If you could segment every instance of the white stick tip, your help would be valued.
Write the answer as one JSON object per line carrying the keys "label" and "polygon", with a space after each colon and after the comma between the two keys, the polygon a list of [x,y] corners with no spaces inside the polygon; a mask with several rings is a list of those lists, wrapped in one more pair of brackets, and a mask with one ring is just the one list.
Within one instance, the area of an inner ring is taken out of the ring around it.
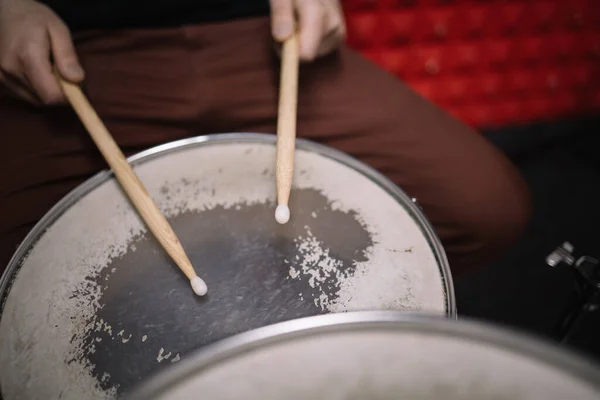
{"label": "white stick tip", "polygon": [[288,207],[288,206],[281,204],[277,206],[275,213],[275,217],[276,221],[280,224],[285,224],[289,221],[290,217],[290,211]]}
{"label": "white stick tip", "polygon": [[191,284],[193,290],[195,294],[199,296],[203,296],[206,295],[208,289],[206,284],[200,277],[196,276],[190,280]]}

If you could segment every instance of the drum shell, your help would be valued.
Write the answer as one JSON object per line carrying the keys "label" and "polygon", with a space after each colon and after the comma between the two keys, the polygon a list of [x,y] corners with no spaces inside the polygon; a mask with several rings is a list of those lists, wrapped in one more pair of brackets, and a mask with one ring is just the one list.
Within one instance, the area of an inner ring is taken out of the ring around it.
{"label": "drum shell", "polygon": [[[272,307],[266,302],[242,309],[236,298],[220,303],[224,307],[209,315],[215,325],[205,326],[196,312],[198,304],[185,280],[143,228],[109,172],[103,172],[81,185],[58,204],[41,220],[19,248],[2,278],[3,313],[0,322],[0,361],[16,360],[13,370],[0,371],[0,385],[7,400],[14,398],[10,393],[19,393],[22,398],[111,398],[105,386],[84,392],[90,395],[62,393],[60,388],[71,384],[82,387],[102,380],[106,373],[127,386],[194,350],[207,344],[241,331],[300,316],[317,314],[320,310],[296,309],[299,304]],[[197,166],[207,162],[193,152],[219,145],[244,145],[274,148],[276,138],[272,135],[228,134],[197,137],[157,147],[129,159],[144,183],[163,209],[174,202],[176,206],[169,209],[171,222],[195,264],[203,277],[204,256],[209,249],[197,249],[189,245],[194,226],[203,212],[186,214],[187,220],[182,220],[177,208],[195,186],[182,179],[166,194],[153,179],[161,170],[153,164],[187,153],[185,172],[198,177]],[[379,173],[351,158],[330,148],[299,139],[297,146],[298,152],[321,157],[363,178],[399,205],[420,233],[439,275],[439,293],[445,299],[441,307],[447,316],[455,318],[456,310],[451,274],[441,245],[423,214],[408,196]],[[91,217],[90,227],[97,225],[116,238],[125,233],[113,227],[122,223],[137,231],[124,246],[117,238],[107,254],[97,254],[93,247],[100,244],[95,235],[87,242],[88,228],[79,222],[82,215]],[[209,281],[209,297],[238,288],[245,291],[246,298],[260,298],[264,286],[248,285],[243,274],[217,275]],[[96,201],[97,207],[116,208],[111,214],[99,209],[82,209],[84,205],[102,191],[121,197],[104,203]],[[112,260],[93,274],[81,273],[80,266],[89,264],[89,258]],[[310,191],[292,193],[292,201],[320,201],[321,196]],[[80,362],[92,364],[96,372],[91,382],[75,367]],[[274,265],[253,265],[250,270],[259,274]],[[233,166],[249,154],[242,153],[227,160]],[[49,237],[58,237],[63,233],[73,242],[49,241]],[[167,322],[157,325],[153,313]],[[77,249],[75,256],[69,255],[69,245]],[[250,192],[253,185],[245,182],[244,190]],[[57,243],[65,248],[64,254],[56,250]],[[83,360],[76,357],[85,350],[87,355]],[[64,286],[75,286],[77,290],[66,291]],[[223,290],[218,287],[219,281],[227,284]],[[269,175],[262,180],[275,183]],[[220,170],[213,166],[216,177]],[[50,250],[53,256],[43,257]],[[273,281],[270,288],[280,284]]]}
{"label": "drum shell", "polygon": [[332,398],[355,399],[406,399],[432,400],[442,398],[450,400],[493,399],[531,400],[562,399],[592,400],[600,397],[600,366],[590,360],[542,339],[487,323],[471,320],[451,320],[429,315],[383,311],[379,312],[356,312],[319,316],[281,323],[235,336],[201,350],[176,367],[151,378],[132,393],[128,400],[179,400],[197,396],[220,400],[245,398],[306,400]]}

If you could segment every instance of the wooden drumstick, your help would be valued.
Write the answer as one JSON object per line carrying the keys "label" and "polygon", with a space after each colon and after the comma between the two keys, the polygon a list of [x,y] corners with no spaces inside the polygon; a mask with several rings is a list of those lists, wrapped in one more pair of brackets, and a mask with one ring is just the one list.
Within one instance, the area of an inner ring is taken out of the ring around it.
{"label": "wooden drumstick", "polygon": [[278,223],[284,224],[290,220],[290,212],[288,204],[293,179],[297,116],[298,79],[299,61],[299,46],[298,35],[294,34],[283,43],[281,59],[280,86],[277,132],[277,158],[276,165],[277,205],[275,216]]}
{"label": "wooden drumstick", "polygon": [[201,297],[207,293],[207,287],[204,281],[198,277],[179,240],[166,219],[154,202],[141,182],[129,164],[118,146],[81,90],[77,85],[67,81],[59,76],[58,79],[65,95],[115,175],[120,184],[151,231],[163,247],[190,281],[194,292]]}

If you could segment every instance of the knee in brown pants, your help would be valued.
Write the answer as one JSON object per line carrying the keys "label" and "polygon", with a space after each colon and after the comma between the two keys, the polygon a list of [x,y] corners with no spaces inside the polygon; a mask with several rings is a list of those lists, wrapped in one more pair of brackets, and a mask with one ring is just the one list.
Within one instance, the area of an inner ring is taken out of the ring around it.
{"label": "knee in brown pants", "polygon": [[[420,97],[396,79],[347,48],[337,54],[301,67],[298,120],[298,135],[335,147],[378,169],[418,201],[443,243],[454,274],[490,262],[509,247],[524,230],[530,215],[530,199],[525,183],[512,164],[481,136]],[[156,31],[125,31],[88,39],[79,44],[78,50],[87,75],[86,90],[92,102],[121,146],[130,153],[165,142],[203,133],[234,131],[275,132],[277,116],[277,66],[269,39],[269,20],[260,18],[240,22]],[[0,137],[2,184],[0,206],[4,214],[0,222],[0,263],[4,266],[25,234],[46,211],[73,187],[105,166],[72,112],[68,109],[37,111],[0,96]]]}

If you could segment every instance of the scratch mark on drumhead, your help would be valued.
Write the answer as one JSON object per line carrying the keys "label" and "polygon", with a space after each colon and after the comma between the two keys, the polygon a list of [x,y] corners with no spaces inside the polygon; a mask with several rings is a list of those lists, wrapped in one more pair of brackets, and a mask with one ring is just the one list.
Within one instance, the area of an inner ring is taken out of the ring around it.
{"label": "scratch mark on drumhead", "polygon": [[[108,334],[104,329],[92,329],[88,331],[78,354],[81,362],[85,362],[103,387],[115,387],[121,394],[143,377],[154,373],[175,353],[182,358],[193,350],[234,334],[281,321],[329,312],[336,301],[342,280],[354,274],[357,263],[368,261],[369,250],[373,245],[372,235],[355,212],[338,210],[318,189],[294,190],[290,204],[294,218],[285,226],[277,224],[272,217],[274,204],[270,202],[248,204],[243,202],[197,211],[183,212],[169,219],[197,271],[209,285],[209,294],[203,298],[191,295],[188,282],[150,235],[146,234],[130,245],[137,248],[113,260],[98,276],[90,277],[89,293],[79,292],[77,296],[88,296],[101,281],[107,287],[99,293],[97,310],[92,323],[108,324],[117,335]],[[298,270],[296,277],[289,276],[292,269]],[[177,189],[169,188],[164,192],[171,193]],[[100,379],[108,373],[109,379]]]}
{"label": "scratch mark on drumhead", "polygon": [[[2,303],[5,308],[0,325],[0,333],[10,335],[17,330],[22,341],[6,340],[1,353],[3,363],[12,367],[3,371],[3,392],[10,398],[33,397],[42,392],[50,399],[113,398],[171,363],[155,361],[161,347],[183,359],[189,352],[227,336],[283,320],[329,312],[379,309],[383,306],[412,311],[424,303],[424,309],[446,312],[446,298],[437,260],[421,230],[400,202],[372,179],[338,161],[306,151],[297,151],[298,168],[291,199],[292,221],[283,227],[273,220],[275,195],[272,145],[255,144],[252,156],[243,154],[248,145],[233,143],[223,146],[203,146],[187,151],[167,154],[136,166],[136,171],[178,235],[199,274],[208,282],[209,293],[204,299],[193,295],[188,281],[152,237],[115,180],[105,182],[69,206],[33,245]],[[309,269],[315,269],[329,257],[343,273],[314,279],[311,287]],[[300,249],[311,233],[324,256],[314,261],[309,249],[303,254]],[[415,245],[413,254],[393,253],[385,249],[402,249]],[[298,275],[290,277],[291,265]]]}

